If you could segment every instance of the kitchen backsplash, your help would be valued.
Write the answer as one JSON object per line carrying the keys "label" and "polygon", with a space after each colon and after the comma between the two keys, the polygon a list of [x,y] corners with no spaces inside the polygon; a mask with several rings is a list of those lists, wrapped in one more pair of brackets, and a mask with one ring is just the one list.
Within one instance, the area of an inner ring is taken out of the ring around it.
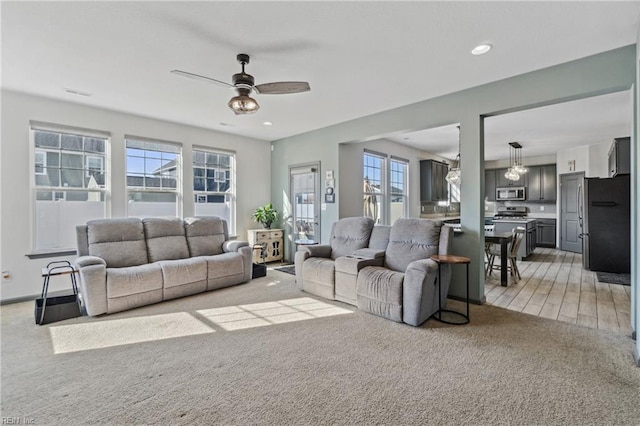
{"label": "kitchen backsplash", "polygon": [[545,218],[557,218],[557,207],[555,203],[531,203],[519,201],[511,201],[497,202],[485,201],[485,216],[493,216],[497,211],[499,207],[517,207],[522,206],[527,207],[529,217]]}

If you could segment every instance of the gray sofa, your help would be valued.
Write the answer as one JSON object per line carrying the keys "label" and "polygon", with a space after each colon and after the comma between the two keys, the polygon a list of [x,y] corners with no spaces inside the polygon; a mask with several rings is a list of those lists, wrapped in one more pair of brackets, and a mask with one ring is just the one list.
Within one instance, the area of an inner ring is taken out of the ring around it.
{"label": "gray sofa", "polygon": [[[304,246],[295,254],[296,282],[301,289],[320,296],[352,304],[364,311],[395,321],[417,326],[421,324],[438,310],[438,264],[429,258],[436,254],[450,254],[453,228],[444,225],[441,221],[421,219],[399,219],[391,226],[374,226],[368,232],[367,223],[363,218],[349,218],[338,221],[333,229],[330,244],[326,246]],[[446,298],[451,277],[450,265],[442,265],[442,307],[446,307]],[[339,233],[339,238],[334,238],[334,233]]]}
{"label": "gray sofa", "polygon": [[121,311],[166,300],[243,283],[251,280],[252,268],[252,254],[247,242],[229,241],[227,222],[217,217],[181,218],[125,218],[94,220],[77,227],[78,257],[75,262],[79,272],[79,290],[84,312],[91,316]]}

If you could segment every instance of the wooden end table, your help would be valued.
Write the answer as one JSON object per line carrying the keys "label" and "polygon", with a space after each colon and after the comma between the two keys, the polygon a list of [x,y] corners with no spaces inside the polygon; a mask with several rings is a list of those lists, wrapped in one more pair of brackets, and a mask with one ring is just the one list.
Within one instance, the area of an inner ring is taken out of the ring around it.
{"label": "wooden end table", "polygon": [[[463,325],[470,322],[469,307],[469,270],[470,258],[452,255],[435,255],[430,258],[438,264],[438,311],[435,312],[433,316],[436,320],[447,324],[458,325]],[[441,264],[448,264],[452,265],[457,264],[466,264],[466,296],[465,300],[466,304],[466,315],[460,312],[441,308]],[[464,322],[453,322],[442,319],[442,313],[445,312],[457,315],[463,318]]]}

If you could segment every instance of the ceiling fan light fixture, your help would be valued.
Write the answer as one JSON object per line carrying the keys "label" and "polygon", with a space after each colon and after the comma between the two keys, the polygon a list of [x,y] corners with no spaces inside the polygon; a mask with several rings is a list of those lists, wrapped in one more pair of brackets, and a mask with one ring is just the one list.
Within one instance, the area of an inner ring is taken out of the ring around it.
{"label": "ceiling fan light fixture", "polygon": [[260,107],[256,100],[247,95],[239,95],[230,99],[228,105],[231,110],[233,110],[236,115],[251,114],[255,113]]}

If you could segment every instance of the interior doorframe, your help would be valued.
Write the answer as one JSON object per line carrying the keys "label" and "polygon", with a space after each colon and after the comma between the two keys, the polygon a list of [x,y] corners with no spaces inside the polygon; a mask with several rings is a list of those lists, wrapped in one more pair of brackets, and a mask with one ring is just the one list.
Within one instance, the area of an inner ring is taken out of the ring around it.
{"label": "interior doorframe", "polygon": [[321,178],[320,174],[321,170],[321,161],[317,161],[288,165],[289,182],[287,195],[289,199],[290,211],[289,215],[283,219],[283,225],[287,242],[285,245],[285,259],[293,264],[296,248],[294,235],[295,213],[295,201],[292,197],[293,193],[293,186],[292,171],[296,169],[308,168],[316,174],[314,185],[314,215],[317,219],[315,226],[316,233],[315,236],[317,242],[321,244],[321,204],[324,200],[321,200]]}
{"label": "interior doorframe", "polygon": [[561,183],[563,177],[573,176],[577,176],[582,178],[582,182],[581,187],[584,188],[585,171],[579,171],[577,172],[563,173],[559,175],[558,183],[559,189],[559,204],[558,208],[560,211],[558,215],[558,223],[556,236],[557,246],[558,249],[563,250],[562,245],[562,237],[564,229],[564,218],[565,214],[562,208],[563,204],[563,195],[565,192]]}

